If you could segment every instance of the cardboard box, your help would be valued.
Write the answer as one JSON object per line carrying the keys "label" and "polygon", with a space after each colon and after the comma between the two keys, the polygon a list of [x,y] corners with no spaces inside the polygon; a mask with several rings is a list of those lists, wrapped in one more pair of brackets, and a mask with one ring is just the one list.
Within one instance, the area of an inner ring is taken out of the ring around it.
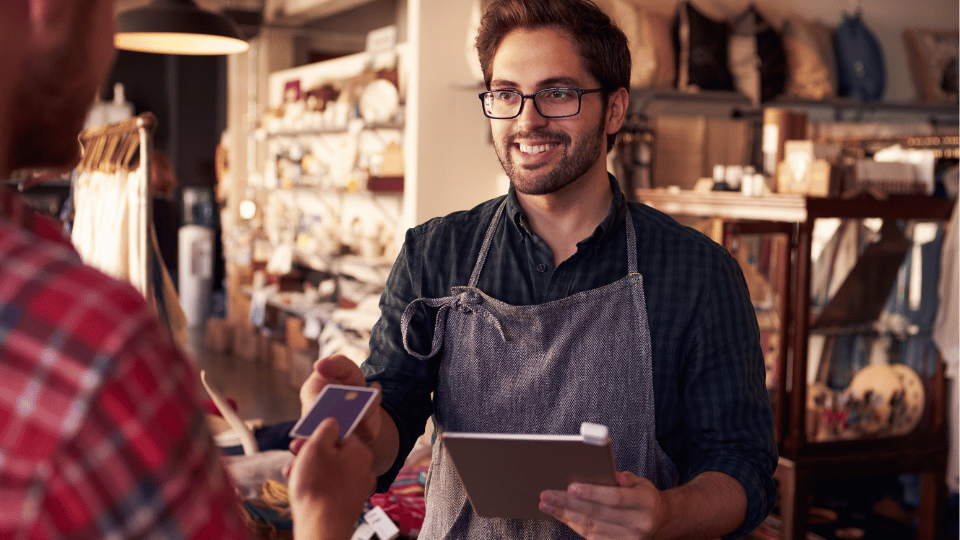
{"label": "cardboard box", "polygon": [[226,319],[220,318],[208,318],[205,327],[205,345],[208,350],[218,353],[227,353],[232,350],[233,330],[232,326]]}
{"label": "cardboard box", "polygon": [[810,140],[789,140],[784,142],[784,160],[778,164],[776,179],[776,192],[781,193],[798,194],[823,197],[840,195],[840,178],[839,171],[831,162],[839,157],[839,151],[835,146],[819,145]]}
{"label": "cardboard box", "polygon": [[289,372],[289,382],[292,387],[299,389],[313,371],[313,365],[319,356],[319,350],[315,349],[300,350],[292,349],[290,351],[291,368]]}
{"label": "cardboard box", "polygon": [[652,161],[653,188],[677,186],[685,190],[693,190],[698,180],[705,177],[712,177],[714,164],[748,164],[753,142],[752,128],[747,121],[691,115],[658,115],[655,120],[654,154]]}
{"label": "cardboard box", "polygon": [[261,332],[256,333],[257,339],[257,352],[258,360],[268,364],[272,364],[272,347],[271,343],[272,341],[269,333]]}
{"label": "cardboard box", "polygon": [[285,323],[286,335],[286,344],[293,350],[300,350],[313,349],[318,347],[317,340],[307,338],[304,334],[305,321],[297,317],[288,316]]}
{"label": "cardboard box", "polygon": [[242,360],[253,362],[258,360],[259,356],[258,346],[259,338],[259,333],[254,329],[244,326],[234,326],[233,338],[232,342],[233,346],[234,355]]}
{"label": "cardboard box", "polygon": [[270,355],[271,363],[274,369],[283,373],[287,373],[290,371],[292,362],[290,349],[284,342],[278,339],[270,339]]}

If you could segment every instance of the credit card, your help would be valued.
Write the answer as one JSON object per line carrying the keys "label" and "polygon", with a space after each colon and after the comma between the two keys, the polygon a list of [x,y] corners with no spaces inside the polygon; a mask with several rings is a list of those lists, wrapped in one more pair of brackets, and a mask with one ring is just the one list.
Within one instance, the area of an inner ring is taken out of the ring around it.
{"label": "credit card", "polygon": [[337,421],[341,438],[348,436],[356,426],[379,392],[378,388],[329,384],[322,389],[309,412],[298,421],[291,430],[290,436],[308,438],[325,418],[334,417]]}

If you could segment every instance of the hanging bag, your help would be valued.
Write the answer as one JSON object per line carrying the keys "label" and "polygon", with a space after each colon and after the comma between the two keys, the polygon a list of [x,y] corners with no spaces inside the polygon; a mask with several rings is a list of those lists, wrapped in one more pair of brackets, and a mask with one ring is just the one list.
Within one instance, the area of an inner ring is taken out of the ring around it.
{"label": "hanging bag", "polygon": [[885,72],[882,52],[876,37],[864,26],[859,10],[854,16],[847,16],[836,32],[836,50],[838,69],[839,95],[853,97],[865,102],[876,101],[882,97],[885,87]]}

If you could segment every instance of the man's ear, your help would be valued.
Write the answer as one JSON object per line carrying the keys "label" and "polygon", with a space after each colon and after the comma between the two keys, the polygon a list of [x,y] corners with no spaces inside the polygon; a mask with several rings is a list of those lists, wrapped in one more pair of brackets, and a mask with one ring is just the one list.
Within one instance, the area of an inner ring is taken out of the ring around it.
{"label": "man's ear", "polygon": [[617,133],[621,128],[624,122],[626,113],[629,103],[629,92],[624,88],[620,88],[608,96],[608,101],[606,125],[606,133],[609,134]]}

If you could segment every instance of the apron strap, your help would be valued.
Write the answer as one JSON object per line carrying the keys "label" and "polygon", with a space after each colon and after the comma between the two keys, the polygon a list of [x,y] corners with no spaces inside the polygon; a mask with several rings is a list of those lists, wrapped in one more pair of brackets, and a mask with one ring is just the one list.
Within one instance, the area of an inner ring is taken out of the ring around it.
{"label": "apron strap", "polygon": [[637,243],[635,230],[629,206],[629,204],[627,204],[625,221],[627,238],[628,262],[628,274],[638,274],[638,269]]}
{"label": "apron strap", "polygon": [[507,199],[505,198],[498,208],[489,225],[476,263],[473,270],[468,286],[475,287],[477,283],[479,276],[489,250],[493,235],[496,229],[505,208]]}
{"label": "apron strap", "polygon": [[[475,313],[486,318],[494,324],[503,340],[507,342],[511,341],[499,319],[486,306],[481,293],[477,290],[465,287],[457,287],[458,294],[441,298],[418,298],[407,305],[401,318],[401,332],[404,348],[411,355],[421,360],[426,360],[434,356],[440,351],[444,340],[447,316],[451,307],[466,313]],[[408,330],[414,314],[420,304],[430,307],[440,308],[436,317],[430,352],[426,354],[419,353],[411,348],[408,341]]]}
{"label": "apron strap", "polygon": [[[419,298],[409,303],[405,309],[401,319],[401,333],[404,347],[407,353],[421,360],[425,360],[437,354],[442,346],[444,336],[446,317],[448,310],[456,301],[457,296],[451,296],[440,298]],[[431,307],[440,307],[439,312],[437,314],[430,352],[425,355],[415,351],[410,346],[407,339],[409,326],[413,316],[420,304]]]}

